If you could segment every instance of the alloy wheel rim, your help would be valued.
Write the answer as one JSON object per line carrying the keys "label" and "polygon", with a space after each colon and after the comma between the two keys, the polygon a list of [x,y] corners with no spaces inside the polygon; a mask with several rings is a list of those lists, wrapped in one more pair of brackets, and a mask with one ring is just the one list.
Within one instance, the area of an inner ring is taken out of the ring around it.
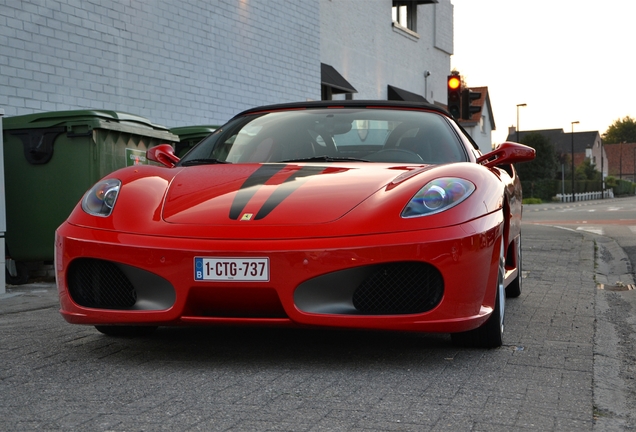
{"label": "alloy wheel rim", "polygon": [[499,310],[500,330],[503,335],[504,328],[505,299],[505,289],[504,285],[505,269],[504,242],[502,236],[500,251],[498,270],[498,284]]}

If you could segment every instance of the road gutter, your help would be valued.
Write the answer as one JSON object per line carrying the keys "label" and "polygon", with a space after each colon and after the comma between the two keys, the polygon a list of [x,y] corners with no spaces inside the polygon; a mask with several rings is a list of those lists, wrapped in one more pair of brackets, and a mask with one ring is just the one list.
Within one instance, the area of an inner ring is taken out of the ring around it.
{"label": "road gutter", "polygon": [[594,381],[594,413],[595,417],[594,430],[601,431],[622,431],[633,425],[636,420],[630,407],[636,395],[631,362],[627,360],[630,353],[633,355],[635,343],[633,335],[636,334],[636,290],[630,289],[634,284],[629,259],[623,249],[613,239],[603,236],[593,236],[595,247],[595,281],[597,285],[595,300]]}

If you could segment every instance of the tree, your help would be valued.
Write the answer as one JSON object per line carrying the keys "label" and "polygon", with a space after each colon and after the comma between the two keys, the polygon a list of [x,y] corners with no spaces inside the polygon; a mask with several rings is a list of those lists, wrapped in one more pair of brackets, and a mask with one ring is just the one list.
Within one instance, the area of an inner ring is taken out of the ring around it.
{"label": "tree", "polygon": [[636,143],[636,121],[629,116],[627,116],[622,119],[615,120],[613,124],[609,126],[606,132],[602,136],[604,144],[612,144],[624,142],[631,143]]}
{"label": "tree", "polygon": [[576,167],[575,174],[575,179],[578,181],[583,181],[587,180],[594,181],[601,181],[601,173],[597,170],[595,165],[587,158],[582,164]]}
{"label": "tree", "polygon": [[539,133],[533,132],[522,137],[521,143],[530,146],[536,150],[536,156],[533,161],[521,164],[515,166],[521,179],[526,181],[530,181],[545,179],[554,179],[558,169],[558,162],[554,145],[544,136]]}

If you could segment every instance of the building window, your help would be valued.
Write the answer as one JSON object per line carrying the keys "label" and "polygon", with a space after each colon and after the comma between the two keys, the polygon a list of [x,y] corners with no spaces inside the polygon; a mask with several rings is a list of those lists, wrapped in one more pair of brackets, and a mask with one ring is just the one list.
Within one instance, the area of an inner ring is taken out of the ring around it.
{"label": "building window", "polygon": [[397,24],[414,32],[417,32],[417,2],[413,1],[399,0],[394,0],[392,10],[392,21]]}

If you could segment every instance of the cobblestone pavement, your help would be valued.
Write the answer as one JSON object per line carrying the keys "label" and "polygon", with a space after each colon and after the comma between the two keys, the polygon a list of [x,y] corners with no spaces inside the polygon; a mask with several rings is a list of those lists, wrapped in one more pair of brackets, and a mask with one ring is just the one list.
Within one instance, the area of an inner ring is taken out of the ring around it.
{"label": "cobblestone pavement", "polygon": [[91,328],[66,324],[58,313],[54,284],[44,283],[10,287],[0,300],[0,430],[51,430],[154,431],[169,430],[296,431],[592,431],[599,413],[594,404],[595,312],[595,242],[581,233],[540,226],[524,226],[524,278],[522,296],[507,301],[505,346],[491,350],[456,348],[448,336],[379,332],[295,329],[239,328],[162,328],[146,339],[109,338]]}

